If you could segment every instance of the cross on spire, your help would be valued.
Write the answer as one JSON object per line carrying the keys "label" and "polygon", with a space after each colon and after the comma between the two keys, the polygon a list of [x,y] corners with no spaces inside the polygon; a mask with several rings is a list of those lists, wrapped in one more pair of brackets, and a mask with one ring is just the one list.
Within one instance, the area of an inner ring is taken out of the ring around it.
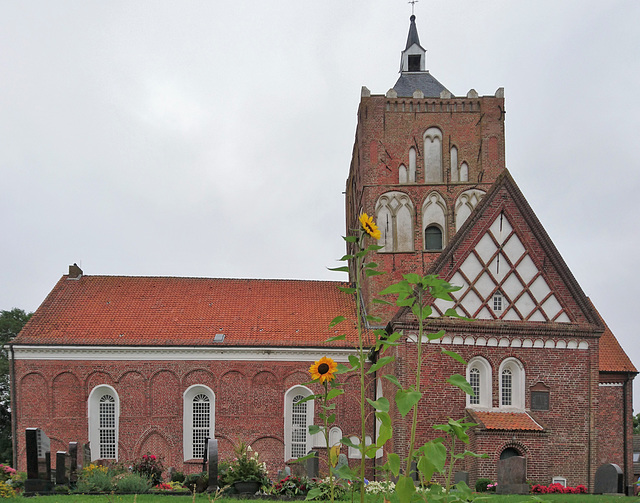
{"label": "cross on spire", "polygon": [[412,15],[416,14],[414,13],[415,3],[416,3],[420,0],[409,0],[408,3],[412,5]]}

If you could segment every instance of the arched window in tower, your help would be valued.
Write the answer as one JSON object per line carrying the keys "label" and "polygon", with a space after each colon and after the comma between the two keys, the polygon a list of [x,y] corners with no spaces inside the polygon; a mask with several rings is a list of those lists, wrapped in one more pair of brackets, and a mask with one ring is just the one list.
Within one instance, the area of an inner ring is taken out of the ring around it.
{"label": "arched window in tower", "polygon": [[442,196],[438,192],[434,191],[428,194],[423,205],[422,217],[424,228],[424,250],[431,251],[442,250],[445,245],[446,239],[446,204]]}
{"label": "arched window in tower", "polygon": [[520,409],[524,409],[525,403],[525,374],[523,364],[515,358],[509,357],[504,360],[500,366],[500,407]]}
{"label": "arched window in tower", "polygon": [[479,355],[470,359],[467,368],[467,380],[471,386],[475,396],[467,395],[467,406],[471,408],[479,408],[490,409],[492,405],[492,387],[491,367],[488,361]]}
{"label": "arched window in tower", "polygon": [[437,128],[433,127],[428,129],[424,134],[424,149],[425,171],[425,183],[440,183],[443,181],[442,164],[442,132]]}
{"label": "arched window in tower", "polygon": [[408,175],[406,166],[402,163],[399,167],[399,182],[400,184],[404,184],[408,183]]}
{"label": "arched window in tower", "polygon": [[467,182],[469,179],[469,170],[468,165],[465,161],[460,165],[459,176],[459,181],[462,182]]}
{"label": "arched window in tower", "polygon": [[457,147],[453,146],[450,151],[451,175],[451,182],[456,182],[461,181],[459,177],[458,166],[458,152]]}
{"label": "arched window in tower", "polygon": [[456,232],[460,229],[473,210],[485,194],[485,192],[477,189],[470,189],[460,194],[456,201],[455,208],[455,212]]}
{"label": "arched window in tower", "polygon": [[416,150],[412,147],[409,151],[409,173],[408,171],[409,179],[409,183],[415,183],[416,181]]}
{"label": "arched window in tower", "polygon": [[383,247],[379,252],[400,252],[413,251],[413,205],[408,195],[401,192],[391,191],[380,196],[376,204],[376,222],[381,232],[381,237],[378,244]]}

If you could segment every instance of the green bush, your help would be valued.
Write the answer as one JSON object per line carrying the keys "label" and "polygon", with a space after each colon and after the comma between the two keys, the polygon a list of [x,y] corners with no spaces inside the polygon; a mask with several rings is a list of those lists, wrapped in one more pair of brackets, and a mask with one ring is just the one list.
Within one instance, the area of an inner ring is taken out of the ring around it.
{"label": "green bush", "polygon": [[208,485],[208,472],[200,472],[202,473],[191,474],[187,475],[183,484],[191,492],[204,492]]}
{"label": "green bush", "polygon": [[96,469],[89,471],[84,470],[80,476],[76,487],[76,491],[82,493],[105,492],[110,492],[114,489],[112,481],[112,473],[104,467],[100,467],[106,469]]}
{"label": "green bush", "polygon": [[488,484],[492,483],[491,479],[485,478],[480,478],[476,480],[475,488],[476,492],[486,492],[488,491],[487,486]]}
{"label": "green bush", "polygon": [[126,494],[143,494],[149,492],[153,482],[148,478],[137,473],[126,474],[118,475],[115,480],[116,492]]}
{"label": "green bush", "polygon": [[171,477],[170,481],[173,482],[178,482],[183,483],[185,480],[185,476],[183,472],[177,471],[171,475]]}

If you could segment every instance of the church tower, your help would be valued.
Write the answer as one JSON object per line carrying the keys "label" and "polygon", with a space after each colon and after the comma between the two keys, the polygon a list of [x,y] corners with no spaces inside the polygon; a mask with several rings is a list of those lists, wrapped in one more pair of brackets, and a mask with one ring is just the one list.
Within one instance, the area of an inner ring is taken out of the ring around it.
{"label": "church tower", "polygon": [[370,303],[373,296],[406,273],[425,274],[430,265],[440,254],[505,167],[504,120],[505,116],[503,88],[498,89],[494,96],[480,96],[473,88],[464,96],[455,96],[430,73],[426,64],[426,51],[420,43],[415,16],[411,15],[406,46],[401,53],[400,76],[394,86],[384,95],[373,95],[366,87],[362,87],[355,141],[346,191],[346,221],[348,230],[358,228],[358,216],[363,212],[374,216],[382,235],[378,244],[383,246],[374,259],[387,274],[364,279],[363,296],[368,313],[382,315],[384,324],[393,313]]}

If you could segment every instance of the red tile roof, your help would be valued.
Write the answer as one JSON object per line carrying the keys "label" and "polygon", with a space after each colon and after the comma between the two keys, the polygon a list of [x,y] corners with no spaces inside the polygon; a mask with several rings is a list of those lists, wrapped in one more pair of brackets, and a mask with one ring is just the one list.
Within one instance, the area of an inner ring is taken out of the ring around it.
{"label": "red tile roof", "polygon": [[537,423],[531,416],[525,412],[492,412],[469,410],[468,411],[474,420],[486,429],[495,430],[514,430],[537,431],[544,431],[544,428]]}
{"label": "red tile roof", "polygon": [[[224,334],[224,346],[324,346],[326,338],[344,333],[353,342],[355,335],[354,324],[346,321],[330,329],[329,322],[340,314],[354,320],[355,304],[352,297],[339,291],[337,287],[347,285],[337,282],[289,280],[221,279],[159,277],[83,276],[76,280],[63,276],[15,340],[14,344],[61,345],[182,345],[219,345],[212,341],[217,334]],[[338,341],[328,344],[334,347],[352,347],[351,342]]]}
{"label": "red tile roof", "polygon": [[638,372],[628,356],[622,348],[614,335],[594,305],[594,309],[597,313],[605,327],[605,331],[600,338],[599,343],[599,370],[606,372]]}

